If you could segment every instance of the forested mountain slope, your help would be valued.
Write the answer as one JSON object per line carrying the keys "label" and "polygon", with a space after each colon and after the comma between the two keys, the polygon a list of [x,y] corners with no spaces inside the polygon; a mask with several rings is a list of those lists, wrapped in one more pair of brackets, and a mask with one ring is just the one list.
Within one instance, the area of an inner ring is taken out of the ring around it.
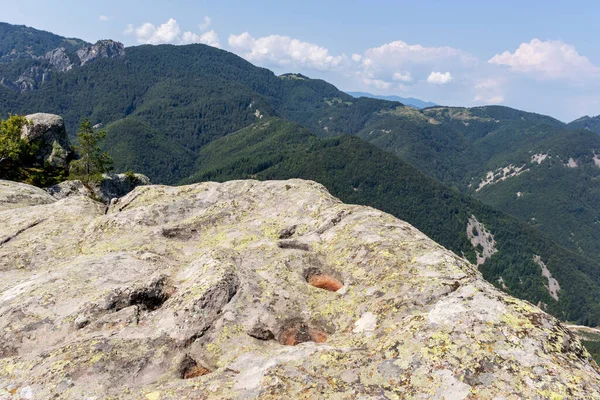
{"label": "forested mountain slope", "polygon": [[20,25],[13,25],[6,23],[0,22],[0,62],[9,62],[18,59],[29,59],[42,56],[48,52],[57,48],[63,47],[68,51],[73,52],[87,43],[83,40],[71,38],[67,38],[48,32]]}
{"label": "forested mountain slope", "polygon": [[600,115],[595,117],[585,116],[575,120],[568,124],[569,127],[573,129],[586,129],[597,134],[600,134]]}

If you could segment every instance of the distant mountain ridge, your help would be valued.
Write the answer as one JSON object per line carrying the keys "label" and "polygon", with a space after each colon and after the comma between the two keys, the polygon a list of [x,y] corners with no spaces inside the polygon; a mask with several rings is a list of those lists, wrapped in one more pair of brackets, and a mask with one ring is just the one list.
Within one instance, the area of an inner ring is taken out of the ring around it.
{"label": "distant mountain ridge", "polygon": [[43,56],[48,52],[58,48],[63,47],[68,52],[74,52],[88,43],[80,39],[72,38],[66,38],[49,32],[36,29],[22,25],[13,25],[6,23],[0,22],[0,62],[10,62],[19,59],[29,59]]}
{"label": "distant mountain ridge", "polygon": [[122,57],[125,53],[123,44],[110,40],[101,40],[93,44],[77,39],[69,39],[47,32],[24,26],[15,26],[8,24],[0,23],[0,63],[3,67],[0,76],[0,85],[17,92],[33,91],[37,89],[40,84],[52,79],[53,72],[67,72],[75,67],[82,66],[99,58],[111,58]]}
{"label": "distant mountain ridge", "polygon": [[574,129],[586,129],[597,134],[600,134],[600,115],[592,117],[586,115],[573,121],[568,124],[568,126]]}
{"label": "distant mountain ridge", "polygon": [[410,97],[406,98],[394,95],[390,95],[386,96],[382,95],[375,95],[370,93],[362,92],[345,92],[356,98],[363,97],[399,102],[405,105],[411,106],[416,108],[421,109],[429,107],[437,106],[437,104],[432,102],[425,101],[418,99]]}

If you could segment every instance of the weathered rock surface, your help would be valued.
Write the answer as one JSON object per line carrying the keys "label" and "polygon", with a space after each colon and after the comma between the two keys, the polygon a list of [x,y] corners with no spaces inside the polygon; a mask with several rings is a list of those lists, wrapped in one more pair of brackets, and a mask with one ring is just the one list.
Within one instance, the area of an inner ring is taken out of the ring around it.
{"label": "weathered rock surface", "polygon": [[82,66],[98,58],[117,58],[125,55],[124,45],[122,43],[111,40],[101,40],[92,45],[86,45],[76,52],[81,62]]}
{"label": "weathered rock surface", "polygon": [[79,180],[65,181],[44,189],[55,199],[61,200],[71,196],[84,196],[98,199],[108,204],[111,200],[115,200],[126,195],[138,186],[149,185],[150,181],[148,177],[142,174],[104,174],[102,180],[88,188]]}
{"label": "weathered rock surface", "polygon": [[148,177],[142,174],[104,174],[102,180],[97,184],[92,187],[95,196],[107,203],[113,199],[123,197],[137,187],[150,184],[150,181]]}
{"label": "weathered rock surface", "polygon": [[12,181],[0,180],[0,211],[36,205],[49,204],[53,203],[55,199],[42,189],[26,184]]}
{"label": "weathered rock surface", "polygon": [[[222,184],[208,183],[182,187],[141,186],[108,207],[80,195],[51,201],[27,185],[0,185],[0,200],[13,199],[0,216],[0,361],[0,398],[132,399],[305,398],[587,399],[600,398],[600,376],[595,365],[572,333],[552,317],[527,302],[514,299],[484,281],[474,266],[433,242],[410,225],[372,208],[342,204],[318,184],[299,180],[279,182],[234,181]],[[29,192],[40,198],[27,200]]]}
{"label": "weathered rock surface", "polygon": [[49,63],[51,67],[61,72],[69,71],[74,67],[68,55],[67,54],[65,49],[61,47],[48,52],[44,57]]}
{"label": "weathered rock surface", "polygon": [[41,146],[38,155],[39,163],[42,165],[46,163],[58,168],[67,168],[69,160],[73,152],[72,152],[62,117],[52,114],[38,113],[25,116],[33,123],[24,126],[21,135],[23,139],[29,142],[39,142]]}
{"label": "weathered rock surface", "polygon": [[15,81],[11,81],[5,77],[0,78],[0,84],[16,92],[25,92],[37,90],[45,81],[51,80],[54,72],[67,72],[77,66],[82,66],[91,62],[99,58],[117,58],[125,56],[125,49],[122,43],[111,40],[101,40],[94,44],[86,44],[76,51],[77,58],[71,59],[64,48],[60,47],[50,51],[42,56],[36,56],[29,54],[23,58],[32,58],[32,62],[27,66]]}
{"label": "weathered rock surface", "polygon": [[93,196],[93,192],[89,189],[79,180],[71,180],[69,181],[65,181],[44,189],[48,193],[55,199],[61,200],[71,196],[82,196],[89,197]]}

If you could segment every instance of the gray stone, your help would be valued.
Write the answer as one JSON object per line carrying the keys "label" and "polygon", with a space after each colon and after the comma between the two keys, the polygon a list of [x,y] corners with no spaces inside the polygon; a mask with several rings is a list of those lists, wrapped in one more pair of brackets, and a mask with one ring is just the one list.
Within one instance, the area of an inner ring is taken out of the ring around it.
{"label": "gray stone", "polygon": [[99,58],[117,58],[125,55],[124,45],[122,43],[111,40],[101,40],[92,45],[86,45],[76,52],[76,53],[80,60],[82,66]]}
{"label": "gray stone", "polygon": [[48,52],[45,54],[44,58],[49,61],[50,66],[55,69],[61,72],[69,71],[74,67],[64,48],[61,47]]}
{"label": "gray stone", "polygon": [[[174,187],[151,185],[138,187],[107,207],[84,196],[72,195],[57,201],[44,191],[21,184],[0,185],[0,256],[0,396],[73,399],[92,398],[167,400],[175,399],[384,398],[489,399],[600,398],[600,376],[596,364],[572,333],[553,317],[525,301],[515,299],[486,282],[475,266],[432,241],[407,223],[372,208],[342,204],[317,183],[300,180],[282,181],[237,181]],[[344,296],[309,284],[306,272],[315,270],[342,277],[347,289]],[[281,234],[294,225],[293,239],[308,245],[307,250],[279,246]]]}
{"label": "gray stone", "polygon": [[0,212],[7,210],[38,205],[50,204],[56,201],[56,199],[42,189],[27,184],[5,180],[0,180]]}
{"label": "gray stone", "polygon": [[37,157],[39,165],[49,164],[57,168],[62,168],[66,169],[73,154],[62,117],[52,114],[38,113],[25,116],[31,123],[24,126],[21,133],[21,137],[28,142],[36,142],[40,144],[40,149]]}
{"label": "gray stone", "polygon": [[45,189],[52,197],[59,200],[72,196],[84,196],[89,197],[92,195],[92,191],[85,186],[81,181],[77,180],[73,180],[71,181],[65,181]]}
{"label": "gray stone", "polygon": [[148,177],[142,174],[104,174],[102,179],[99,183],[93,184],[91,188],[95,196],[108,204],[114,199],[121,198],[139,186],[149,185],[150,181]]}

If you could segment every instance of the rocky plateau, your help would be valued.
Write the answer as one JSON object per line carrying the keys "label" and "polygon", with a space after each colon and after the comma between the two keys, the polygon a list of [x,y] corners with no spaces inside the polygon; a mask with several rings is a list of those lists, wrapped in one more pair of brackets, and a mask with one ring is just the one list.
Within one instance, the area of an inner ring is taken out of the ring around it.
{"label": "rocky plateau", "polygon": [[600,377],[597,366],[576,337],[560,322],[533,305],[507,295],[483,280],[476,267],[439,245],[408,224],[373,208],[343,204],[315,182],[298,180],[258,182],[248,180],[175,187],[145,185],[106,205],[91,199],[76,187],[63,197],[22,183],[0,182],[0,399],[236,399],[240,398],[373,399],[600,399]]}

